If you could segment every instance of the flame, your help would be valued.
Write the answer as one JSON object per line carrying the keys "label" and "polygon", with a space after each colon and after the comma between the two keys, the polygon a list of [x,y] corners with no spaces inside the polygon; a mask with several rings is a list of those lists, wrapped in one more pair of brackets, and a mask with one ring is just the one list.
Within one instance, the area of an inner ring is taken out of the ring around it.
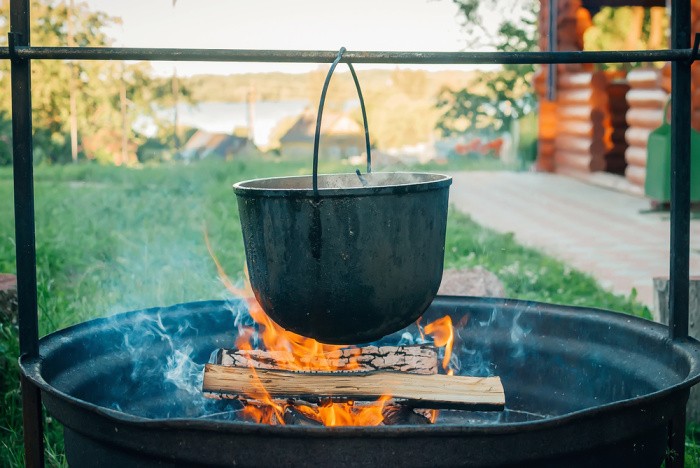
{"label": "flame", "polygon": [[[279,369],[296,371],[338,371],[337,363],[329,358],[329,353],[343,350],[345,356],[349,355],[348,363],[341,370],[353,370],[360,366],[355,357],[360,355],[360,349],[356,347],[323,344],[311,338],[305,337],[286,330],[269,318],[255,298],[250,285],[247,268],[245,268],[244,288],[236,287],[228,277],[213,251],[206,230],[204,230],[204,238],[208,251],[216,266],[219,277],[226,288],[233,294],[247,301],[249,315],[258,327],[242,327],[235,341],[235,346],[239,351],[254,350],[253,340],[257,335],[264,349],[271,351],[283,351],[288,359],[279,360]],[[339,403],[331,402],[315,406],[310,406],[291,402],[281,403],[272,399],[252,367],[251,368],[257,385],[254,391],[244,396],[255,402],[245,405],[242,411],[243,417],[254,422],[269,424],[283,425],[286,407],[292,406],[301,414],[326,426],[374,426],[382,424],[384,418],[383,411],[386,404],[393,398],[389,395],[383,395],[376,401],[369,404],[356,405],[352,402]],[[450,317],[446,316],[433,322],[425,327],[425,333],[432,335],[436,346],[445,346],[445,355],[442,364],[447,371],[451,353],[453,340],[452,323]],[[427,415],[433,423],[438,415],[438,410],[431,410]],[[423,339],[423,330],[418,326]]]}
{"label": "flame", "polygon": [[430,323],[425,326],[425,333],[432,336],[435,346],[445,348],[442,363],[442,367],[447,371],[448,375],[453,375],[454,371],[449,366],[452,353],[452,349],[454,341],[454,331],[451,317],[447,315]]}

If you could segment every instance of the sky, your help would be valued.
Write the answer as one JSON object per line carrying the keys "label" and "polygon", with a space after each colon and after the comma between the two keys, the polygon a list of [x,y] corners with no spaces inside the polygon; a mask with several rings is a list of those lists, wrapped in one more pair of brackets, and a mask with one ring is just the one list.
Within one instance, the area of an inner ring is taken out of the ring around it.
{"label": "sky", "polygon": [[[434,51],[464,51],[465,41],[457,8],[451,0],[244,0],[177,0],[173,7],[173,0],[87,0],[87,4],[94,10],[100,10],[122,19],[122,24],[111,26],[108,32],[116,41],[116,46],[135,47],[222,48],[336,50],[343,46],[350,50]],[[318,68],[313,64],[207,63],[177,63],[177,73],[184,76],[205,73],[217,73],[221,74],[270,71],[303,72]],[[165,75],[172,73],[174,63],[154,63],[155,72]],[[414,66],[410,68],[443,69],[447,66]]]}

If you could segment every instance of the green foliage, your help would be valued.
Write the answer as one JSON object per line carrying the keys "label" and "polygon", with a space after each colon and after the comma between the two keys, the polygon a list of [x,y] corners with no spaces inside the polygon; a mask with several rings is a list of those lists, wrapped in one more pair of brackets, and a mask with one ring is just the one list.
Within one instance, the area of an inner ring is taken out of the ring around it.
{"label": "green foliage", "polygon": [[[160,127],[171,125],[156,114],[157,106],[164,107],[172,102],[171,86],[168,80],[153,78],[150,66],[145,63],[128,64],[109,61],[75,61],[40,60],[32,62],[32,110],[34,133],[34,158],[36,162],[61,163],[71,161],[69,117],[70,109],[71,78],[74,79],[77,96],[77,122],[81,157],[109,163],[121,162],[123,122],[126,118],[128,152],[133,162],[136,146],[144,141],[130,128],[137,118],[150,118]],[[91,11],[86,3],[75,2],[74,11],[69,11],[68,2],[61,0],[31,1],[32,28],[32,45],[61,46],[68,44],[68,19],[74,18],[74,43],[78,46],[109,46],[112,42],[105,32],[108,27],[120,21],[101,12]],[[3,150],[9,139],[9,127],[4,124],[4,115],[10,115],[10,93],[0,93],[0,165],[10,163]],[[10,90],[9,61],[0,61],[0,89]],[[0,46],[5,42],[9,25],[7,9],[0,9]],[[187,100],[189,93],[186,87],[179,87],[182,98]],[[126,103],[125,114],[121,113],[122,97]]]}
{"label": "green foliage", "polygon": [[[479,74],[467,87],[455,90],[447,87],[440,92],[436,106],[442,112],[435,126],[444,135],[462,134],[469,130],[480,130],[489,129],[497,132],[509,129],[511,123],[534,110],[536,103],[536,98],[532,84],[534,64],[504,64],[499,71]],[[537,43],[537,12],[538,2],[529,0],[520,5],[520,16],[506,15],[495,34],[493,48],[498,51],[519,52],[535,50]],[[473,44],[476,37],[490,36],[483,26],[485,13],[503,4],[501,0],[480,1],[474,0],[452,0],[457,4],[464,19],[464,25]],[[483,36],[478,36],[476,32],[481,32]],[[476,43],[480,46],[487,45],[483,43]]]}
{"label": "green foliage", "polygon": [[[584,34],[584,50],[596,51],[605,50],[621,50],[634,49],[641,50],[663,46],[663,42],[658,44],[651,44],[652,34],[652,22],[650,8],[645,8],[641,32],[636,43],[630,43],[630,38],[633,34],[632,28],[636,26],[633,20],[633,7],[603,7],[592,19],[592,26],[587,29]],[[617,64],[599,64],[598,67],[605,69],[617,70],[648,66],[647,63]],[[664,14],[659,26],[661,30],[667,30],[669,26],[669,17]]]}

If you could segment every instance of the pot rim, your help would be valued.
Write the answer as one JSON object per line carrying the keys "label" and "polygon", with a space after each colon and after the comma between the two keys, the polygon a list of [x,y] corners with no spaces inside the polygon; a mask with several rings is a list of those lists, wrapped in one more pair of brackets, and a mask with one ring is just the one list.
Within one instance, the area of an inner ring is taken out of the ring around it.
{"label": "pot rim", "polygon": [[[364,173],[363,177],[378,175],[410,175],[427,177],[424,181],[399,184],[359,187],[327,188],[319,188],[318,195],[315,195],[312,186],[312,175],[290,176],[252,179],[238,182],[233,185],[234,192],[237,196],[252,197],[282,197],[305,198],[330,197],[355,197],[373,195],[382,195],[401,194],[435,190],[449,187],[452,183],[452,176],[437,173],[398,171],[396,172],[374,172],[368,175]],[[308,182],[308,188],[276,188],[268,186],[254,186],[263,182],[275,184],[281,182],[295,180]],[[337,173],[333,174],[318,174],[319,182],[325,178],[346,176],[353,179],[358,176],[354,173]]]}

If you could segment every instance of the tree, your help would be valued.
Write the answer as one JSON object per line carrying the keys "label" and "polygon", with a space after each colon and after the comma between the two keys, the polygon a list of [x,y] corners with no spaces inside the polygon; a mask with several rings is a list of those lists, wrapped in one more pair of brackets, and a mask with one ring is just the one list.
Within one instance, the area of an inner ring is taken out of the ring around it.
{"label": "tree", "polygon": [[[135,161],[135,146],[143,140],[131,129],[132,125],[124,125],[124,118],[133,123],[138,117],[149,118],[159,127],[166,125],[158,111],[171,97],[169,89],[170,83],[166,80],[153,78],[150,66],[144,63],[129,65],[108,61],[77,61],[69,66],[66,62],[54,60],[34,60],[32,64],[32,92],[34,139],[34,157],[37,162],[58,163],[72,161],[70,140],[71,78],[79,97],[75,103],[80,142],[81,157],[116,164]],[[108,46],[113,43],[104,30],[120,20],[100,12],[91,11],[85,3],[77,2],[72,7],[64,0],[34,0],[32,4],[32,44],[47,46],[67,45],[69,37],[75,46]],[[2,122],[2,114],[10,115],[10,92],[0,94],[0,146],[11,137]],[[9,10],[3,7],[0,11],[0,45],[5,45],[9,26]],[[10,89],[9,61],[0,61],[0,89]],[[129,148],[127,161],[123,161],[122,153],[125,146]],[[187,90],[181,89],[181,95],[188,95]],[[5,160],[0,155],[0,165]]]}
{"label": "tree", "polygon": [[[437,107],[442,113],[437,123],[437,127],[444,135],[457,134],[473,129],[489,129],[497,131],[507,128],[513,120],[518,119],[532,111],[536,103],[536,98],[532,84],[534,65],[526,64],[522,65],[506,64],[499,71],[482,73],[465,88],[456,90],[445,88],[440,93],[437,102]],[[535,50],[537,45],[537,14],[538,2],[531,0],[520,2],[514,7],[512,2],[501,0],[453,0],[458,6],[463,19],[463,25],[467,33],[467,43],[476,48],[489,48],[506,52],[521,52]],[[488,28],[485,16],[494,12],[509,9],[508,13],[501,16],[505,19],[494,32]]]}

